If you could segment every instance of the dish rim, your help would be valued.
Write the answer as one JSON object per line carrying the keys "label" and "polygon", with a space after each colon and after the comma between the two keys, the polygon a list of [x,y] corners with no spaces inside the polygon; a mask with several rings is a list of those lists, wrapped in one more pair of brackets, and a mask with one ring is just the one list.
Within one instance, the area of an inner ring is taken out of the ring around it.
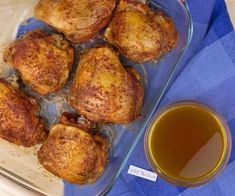
{"label": "dish rim", "polygon": [[156,103],[152,109],[149,116],[148,117],[145,122],[142,126],[131,146],[131,148],[129,149],[127,154],[119,168],[116,174],[111,181],[107,187],[101,192],[97,194],[102,196],[107,194],[111,189],[117,180],[121,173],[136,145],[143,134],[144,133],[147,126],[159,105],[161,100],[165,94],[172,79],[175,74],[181,60],[190,44],[192,39],[193,31],[193,23],[191,15],[186,1],[184,0],[175,0],[177,1],[183,6],[185,10],[188,18],[189,26],[188,31],[188,35],[186,43],[182,48],[180,53],[179,57],[174,64],[174,66],[173,70],[170,75],[160,93],[160,95]]}

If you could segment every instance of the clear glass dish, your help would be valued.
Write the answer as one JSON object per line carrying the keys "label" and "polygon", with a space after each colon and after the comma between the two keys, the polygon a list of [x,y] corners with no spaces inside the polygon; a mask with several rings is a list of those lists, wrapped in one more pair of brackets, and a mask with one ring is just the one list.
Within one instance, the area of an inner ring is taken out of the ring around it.
{"label": "clear glass dish", "polygon": [[[163,9],[167,14],[171,16],[179,33],[179,41],[174,50],[164,56],[158,61],[145,63],[144,65],[137,64],[123,59],[124,63],[129,65],[135,67],[142,76],[145,87],[145,96],[141,118],[126,126],[120,125],[107,125],[103,127],[104,131],[109,134],[112,139],[112,148],[107,167],[104,173],[95,184],[77,187],[80,195],[103,195],[107,193],[115,183],[131,153],[139,139],[145,130],[146,126],[158,105],[168,86],[172,78],[180,60],[184,52],[187,48],[191,40],[192,32],[192,21],[186,3],[180,0],[151,0],[147,2],[153,9]],[[23,149],[10,144],[0,139],[0,146],[1,152],[5,155],[0,157],[0,175],[34,192],[46,195],[63,195],[63,182],[44,171],[38,163],[35,154],[37,146],[31,149]],[[21,27],[25,25],[24,31],[31,29],[36,28],[32,18],[26,21],[25,20],[33,16],[33,10],[36,0],[0,0],[0,48],[4,47],[6,43],[14,39],[19,35],[23,33]],[[0,52],[0,77],[9,77],[9,70],[5,69]],[[48,115],[52,114],[57,111],[50,111]]]}

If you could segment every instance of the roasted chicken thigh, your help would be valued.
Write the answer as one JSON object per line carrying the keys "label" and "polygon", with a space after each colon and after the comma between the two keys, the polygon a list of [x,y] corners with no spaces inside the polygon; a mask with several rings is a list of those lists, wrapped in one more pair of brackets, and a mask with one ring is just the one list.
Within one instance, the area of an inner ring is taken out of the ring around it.
{"label": "roasted chicken thigh", "polygon": [[69,44],[61,35],[57,34],[51,34],[45,33],[39,30],[34,30],[27,33],[12,43],[5,49],[4,54],[4,60],[18,70],[20,73],[24,82],[32,89],[43,95],[57,91],[63,88],[68,78],[70,70],[72,66],[74,58],[74,50]]}
{"label": "roasted chicken thigh", "polygon": [[13,143],[26,147],[30,147],[41,142],[45,140],[47,136],[47,132],[44,121],[39,117],[37,116],[38,112],[38,104],[36,100],[32,97],[28,97],[22,92],[16,89],[4,80],[0,79],[0,137]]}
{"label": "roasted chicken thigh", "polygon": [[40,19],[64,33],[67,38],[72,41],[78,43],[86,41],[93,37],[96,34],[108,23],[112,15],[112,13],[115,7],[115,0],[39,0],[39,1],[35,8],[35,14],[36,18]]}
{"label": "roasted chicken thigh", "polygon": [[111,48],[107,46],[100,46],[100,47],[88,49],[81,55],[76,74],[71,89],[70,87],[69,100],[70,104],[89,120],[102,123],[116,123],[125,124],[130,122],[140,115],[144,92],[143,86],[139,80],[139,75],[131,70],[123,67],[116,52]]}
{"label": "roasted chicken thigh", "polygon": [[103,172],[107,162],[108,145],[108,141],[103,137],[99,135],[92,135],[85,131],[75,126],[71,126],[62,124],[57,124],[52,127],[50,131],[50,135],[44,144],[43,144],[38,153],[38,158],[41,164],[49,171],[55,175],[65,180],[74,183],[81,184],[94,183],[97,179]]}
{"label": "roasted chicken thigh", "polygon": [[178,38],[178,34],[175,28],[172,20],[166,14],[161,11],[154,11],[144,4],[133,0],[120,0],[119,4],[115,13],[107,29],[106,28],[105,36],[111,44],[112,44],[125,56],[131,60],[139,63],[143,63],[147,61],[159,58],[163,54],[169,51],[176,45]]}

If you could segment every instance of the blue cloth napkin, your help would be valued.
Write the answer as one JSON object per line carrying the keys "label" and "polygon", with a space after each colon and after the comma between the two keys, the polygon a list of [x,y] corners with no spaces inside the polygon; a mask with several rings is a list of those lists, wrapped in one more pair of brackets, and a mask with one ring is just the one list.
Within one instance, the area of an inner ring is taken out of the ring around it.
{"label": "blue cloth napkin", "polygon": [[[231,133],[234,140],[233,144],[233,148],[229,162],[226,168],[221,175],[208,184],[194,188],[187,188],[177,187],[170,184],[159,178],[154,182],[130,175],[127,172],[130,164],[152,171],[145,157],[143,145],[143,136],[137,145],[117,182],[108,194],[110,196],[127,196],[131,195],[144,196],[172,196],[176,195],[189,196],[205,196],[209,195],[218,196],[224,195],[229,196],[235,195],[235,33],[228,15],[224,0],[187,0],[194,26],[194,30],[192,42],[183,59],[177,72],[175,79],[161,103],[159,108],[172,102],[184,99],[195,99],[207,103],[220,112],[226,119],[231,130]],[[65,195],[79,195],[79,190],[74,186],[70,184],[65,184]]]}
{"label": "blue cloth napkin", "polygon": [[[233,148],[228,165],[221,175],[211,182],[205,185],[195,188],[185,188],[173,186],[159,178],[154,182],[130,175],[127,172],[130,164],[152,171],[145,157],[143,146],[143,136],[137,145],[117,182],[108,194],[110,196],[127,196],[131,195],[144,196],[172,196],[177,195],[188,196],[205,196],[209,195],[218,196],[224,195],[229,196],[235,195],[235,33],[229,18],[225,4],[223,0],[187,0],[192,18],[194,27],[194,31],[192,41],[177,71],[175,79],[162,101],[158,109],[172,102],[183,99],[195,99],[207,103],[220,112],[226,119],[230,128],[233,139]],[[40,21],[31,18],[27,20],[27,25],[21,25],[18,30],[18,37],[29,30],[40,27],[51,32],[51,28]],[[65,183],[65,188],[64,195],[71,196],[79,195],[79,190],[76,185]]]}
{"label": "blue cloth napkin", "polygon": [[144,151],[143,136],[137,145],[117,182],[108,195],[111,196],[124,195],[153,196],[172,196],[176,195],[189,196],[205,196],[209,195],[218,196],[224,195],[229,196],[235,195],[235,33],[229,18],[225,4],[223,0],[187,0],[194,24],[194,30],[193,39],[189,49],[186,54],[180,66],[177,77],[171,86],[163,99],[159,108],[172,102],[184,99],[195,99],[206,103],[220,112],[226,119],[230,128],[233,139],[232,151],[229,163],[221,175],[208,184],[194,188],[183,188],[174,186],[159,178],[154,182],[130,175],[127,172],[130,164],[152,171],[145,157]]}

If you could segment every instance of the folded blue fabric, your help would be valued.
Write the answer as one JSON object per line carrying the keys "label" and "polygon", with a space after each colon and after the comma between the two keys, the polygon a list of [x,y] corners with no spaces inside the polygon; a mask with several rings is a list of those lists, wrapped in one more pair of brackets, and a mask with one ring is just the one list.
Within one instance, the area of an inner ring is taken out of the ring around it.
{"label": "folded blue fabric", "polygon": [[[171,86],[162,101],[158,109],[174,101],[185,99],[195,99],[207,103],[220,112],[226,119],[230,127],[232,136],[234,140],[232,153],[228,165],[222,174],[214,180],[206,185],[195,188],[183,188],[174,186],[166,182],[159,178],[154,182],[135,177],[127,173],[130,164],[152,171],[145,157],[143,145],[143,136],[137,145],[118,180],[108,195],[111,196],[128,195],[153,196],[172,196],[177,195],[188,196],[205,196],[210,194],[214,196],[226,195],[229,196],[235,195],[235,103],[235,33],[228,15],[224,0],[186,0],[189,6],[190,12],[192,16],[194,31],[192,41],[185,55],[181,62]],[[28,31],[35,28],[41,27],[49,31],[52,29],[40,21],[30,18],[25,25],[21,25],[18,30],[18,37]],[[64,194],[68,196],[79,195],[79,190],[76,185],[65,183],[65,189]]]}
{"label": "folded blue fabric", "polygon": [[137,145],[117,182],[108,195],[110,196],[123,195],[146,195],[163,196],[167,195],[171,196],[178,195],[202,196],[211,195],[215,196],[228,195],[235,195],[235,105],[235,33],[229,18],[225,4],[223,0],[196,0],[187,0],[188,5],[193,18],[194,28],[193,40],[181,64],[176,78],[163,99],[159,108],[172,102],[184,99],[195,99],[206,103],[220,112],[225,118],[229,125],[233,139],[233,148],[229,163],[221,175],[211,182],[205,185],[195,188],[183,188],[174,186],[158,178],[156,182],[149,181],[141,178],[132,176],[127,173],[130,164],[152,171],[145,157],[143,145],[143,136]]}
{"label": "folded blue fabric", "polygon": [[[197,99],[210,105],[219,111],[226,119],[230,127],[233,139],[235,136],[235,60],[235,33],[228,15],[224,0],[187,0],[192,17],[194,28],[193,38],[189,48],[186,53],[177,71],[175,79],[161,103],[159,108],[174,101],[185,99]],[[235,194],[235,149],[233,148],[229,164],[221,175],[211,182],[205,185],[195,188],[184,188],[174,186],[158,178],[156,182],[149,181],[144,179],[132,176],[127,173],[130,164],[152,171],[145,157],[143,146],[143,137],[142,137],[132,154],[117,182],[108,194],[110,196],[117,196],[121,195],[126,196],[132,195],[149,196],[172,196],[176,195],[205,196],[210,194],[214,196],[226,195],[230,196]],[[65,183],[65,195],[79,195],[79,190],[73,184]],[[235,140],[232,145],[235,147]]]}

